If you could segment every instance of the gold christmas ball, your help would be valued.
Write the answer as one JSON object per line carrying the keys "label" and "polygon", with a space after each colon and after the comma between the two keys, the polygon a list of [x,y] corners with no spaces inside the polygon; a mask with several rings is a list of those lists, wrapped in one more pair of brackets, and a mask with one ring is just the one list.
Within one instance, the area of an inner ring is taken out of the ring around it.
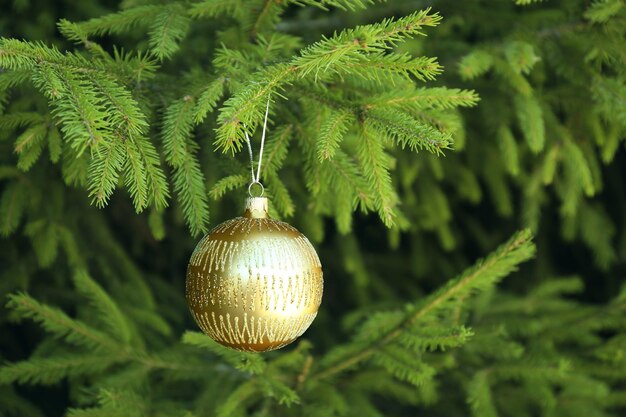
{"label": "gold christmas ball", "polygon": [[316,316],[322,298],[323,280],[321,265],[317,253],[306,237],[289,224],[269,218],[267,198],[262,197],[247,198],[244,215],[218,225],[198,243],[188,265],[186,283],[186,296],[192,315],[203,332],[222,345],[239,350],[259,352],[277,349],[289,344],[304,333]]}

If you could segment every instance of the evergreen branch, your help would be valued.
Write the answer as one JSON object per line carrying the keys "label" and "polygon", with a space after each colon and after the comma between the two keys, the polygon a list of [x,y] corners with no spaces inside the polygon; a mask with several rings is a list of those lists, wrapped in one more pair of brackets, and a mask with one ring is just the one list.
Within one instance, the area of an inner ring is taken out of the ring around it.
{"label": "evergreen branch", "polygon": [[164,120],[163,133],[164,148],[166,160],[174,169],[173,177],[174,189],[178,194],[186,221],[193,235],[206,231],[209,216],[207,198],[204,181],[204,176],[200,168],[199,162],[195,156],[195,152],[198,147],[191,139],[195,103],[192,97],[188,96],[175,102],[167,109]]}
{"label": "evergreen branch", "polygon": [[565,163],[571,167],[571,172],[573,172],[579,184],[587,196],[593,196],[595,193],[595,187],[590,167],[580,147],[572,140],[566,136],[565,145],[563,150]]}
{"label": "evergreen branch", "polygon": [[[68,417],[141,417],[150,414],[149,407],[145,400],[134,392],[129,390],[101,390],[98,395],[98,407],[86,408],[79,409],[75,408],[69,408]],[[189,414],[185,414],[186,417],[193,417]]]}
{"label": "evergreen branch", "polygon": [[410,383],[415,386],[421,386],[427,381],[432,379],[435,374],[435,370],[415,357],[412,353],[397,347],[388,345],[374,352],[371,359],[377,365],[381,366],[397,378]]}
{"label": "evergreen branch", "polygon": [[512,133],[509,128],[503,125],[497,130],[498,145],[500,149],[505,167],[512,176],[517,176],[520,171],[520,166],[517,143]]}
{"label": "evergreen branch", "polygon": [[244,130],[254,131],[258,123],[263,117],[266,101],[272,92],[274,93],[293,78],[293,72],[297,70],[297,67],[281,64],[277,64],[262,71],[249,81],[248,85],[227,100],[222,106],[218,119],[219,126],[216,130],[217,136],[214,144],[223,150],[232,152],[240,150],[245,138]]}
{"label": "evergreen branch", "polygon": [[151,26],[149,34],[149,43],[154,54],[161,60],[168,58],[178,50],[178,42],[185,37],[189,29],[190,20],[185,14],[185,9],[183,5],[179,3],[173,3],[167,5],[155,18]]}
{"label": "evergreen branch", "polygon": [[317,76],[322,72],[330,70],[335,72],[339,68],[359,60],[362,53],[379,53],[389,48],[405,38],[418,35],[424,35],[421,31],[423,27],[439,25],[441,18],[437,13],[429,14],[431,9],[426,9],[396,20],[388,19],[376,24],[368,25],[345,30],[331,38],[325,38],[304,49],[299,57],[294,60],[292,64],[299,68],[299,76],[303,77],[312,72]]}
{"label": "evergreen branch", "polygon": [[0,129],[5,130],[12,130],[24,127],[26,126],[44,123],[46,121],[45,117],[38,113],[28,112],[17,112],[9,114],[0,115]]}
{"label": "evergreen branch", "polygon": [[137,148],[136,143],[131,140],[127,140],[123,142],[124,144],[124,149],[126,156],[123,168],[125,175],[125,183],[133,200],[136,212],[141,212],[148,205],[148,188],[146,174],[146,168],[142,156]]}
{"label": "evergreen branch", "polygon": [[370,5],[374,4],[377,2],[383,2],[387,0],[287,0],[287,3],[290,3],[303,6],[312,6],[317,7],[323,10],[328,10],[328,7],[334,7],[339,9],[344,10],[354,11],[358,9],[366,9]]}
{"label": "evergreen branch", "polygon": [[342,111],[340,112],[334,112],[322,125],[320,131],[320,137],[317,143],[317,152],[319,160],[332,159],[336,151],[339,147],[345,133],[350,129],[350,125],[356,121],[353,113],[346,111]]}
{"label": "evergreen branch", "polygon": [[414,151],[424,149],[433,153],[440,154],[445,149],[449,149],[452,143],[451,134],[440,131],[430,126],[419,122],[404,112],[391,108],[373,108],[366,112],[365,116],[366,120],[371,126],[380,131],[395,139],[403,148],[407,146]]}
{"label": "evergreen branch", "polygon": [[374,80],[380,83],[383,82],[379,79],[381,72],[388,72],[400,75],[409,79],[412,76],[421,81],[433,80],[441,73],[443,69],[438,63],[436,58],[424,57],[419,57],[415,58],[408,54],[396,54],[375,53],[360,56],[355,62],[349,62],[343,67],[337,69],[337,73],[344,73],[365,78],[369,80]]}
{"label": "evergreen branch", "polygon": [[194,127],[193,118],[194,99],[190,96],[185,96],[184,98],[176,101],[167,108],[164,116],[163,129],[163,134],[164,150],[166,161],[173,166],[179,166],[184,161],[187,151],[186,142],[190,139]]}
{"label": "evergreen branch", "polygon": [[132,336],[132,332],[129,323],[114,301],[88,274],[87,270],[77,270],[73,277],[76,288],[82,295],[89,299],[92,306],[97,312],[100,318],[108,328],[110,334],[115,338],[124,344],[128,344]]}
{"label": "evergreen branch", "polygon": [[265,176],[268,186],[268,192],[270,192],[272,204],[282,217],[292,217],[295,211],[295,206],[288,190],[284,183],[275,172],[267,172],[266,170]]}
{"label": "evergreen branch", "polygon": [[[147,5],[130,8],[116,13],[106,15],[102,17],[90,19],[90,20],[76,24],[78,28],[84,36],[93,35],[100,36],[110,34],[119,34],[127,32],[138,26],[147,26],[153,23],[157,17],[168,6],[158,5]],[[69,40],[82,41],[79,37],[70,35]]]}
{"label": "evergreen branch", "polygon": [[167,207],[170,194],[165,175],[161,167],[161,163],[159,155],[155,147],[149,138],[142,136],[133,138],[132,143],[127,144],[128,147],[133,147],[141,159],[141,165],[143,169],[142,173],[145,177],[147,186],[148,203],[152,202],[157,210]]}
{"label": "evergreen branch", "polygon": [[265,173],[273,173],[279,170],[282,166],[287,156],[289,149],[289,145],[293,135],[293,125],[277,126],[273,130],[269,135],[265,148],[265,154],[263,164]]}
{"label": "evergreen branch", "polygon": [[595,23],[606,23],[619,14],[624,9],[624,3],[619,0],[606,0],[602,1],[598,0],[593,2],[584,13],[584,17]]}
{"label": "evergreen branch", "polygon": [[372,198],[369,191],[368,186],[353,160],[346,154],[340,151],[337,151],[333,159],[324,163],[333,168],[333,171],[354,191],[357,198],[361,203],[361,208],[366,209],[372,206]]}
{"label": "evergreen branch", "polygon": [[254,378],[253,380],[249,380],[242,383],[225,398],[219,403],[219,406],[216,411],[216,417],[230,417],[237,414],[234,414],[243,408],[247,402],[254,398],[258,393],[258,387]]}
{"label": "evergreen branch", "polygon": [[466,296],[476,291],[487,289],[515,270],[519,264],[533,257],[535,251],[535,247],[531,240],[531,233],[527,230],[515,234],[507,243],[500,247],[485,259],[480,261],[421,302],[411,308],[405,319],[382,337],[369,344],[362,345],[357,351],[351,351],[349,356],[336,361],[333,365],[319,371],[314,375],[314,379],[325,379],[333,376],[367,359],[378,350],[395,341],[405,331],[421,321],[445,308],[456,299]]}
{"label": "evergreen branch", "polygon": [[535,53],[535,51],[532,45],[528,43],[519,41],[514,41],[504,44],[504,54],[512,69],[519,74],[529,74],[536,63],[540,61],[540,59]]}
{"label": "evergreen branch", "polygon": [[386,138],[367,125],[363,126],[361,138],[357,145],[358,157],[361,169],[368,183],[371,187],[374,198],[374,204],[384,224],[388,227],[394,226],[394,220],[397,215],[397,209],[398,197],[392,183],[389,171],[391,164],[391,158],[386,154],[383,142]]}
{"label": "evergreen branch", "polygon": [[82,322],[68,317],[65,313],[58,309],[41,304],[36,300],[25,294],[11,294],[6,306],[17,314],[21,318],[28,318],[40,324],[44,329],[56,337],[64,340],[71,344],[98,350],[103,348],[111,352],[121,352],[120,346],[111,341],[110,337],[88,326]]}
{"label": "evergreen branch", "polygon": [[255,374],[261,373],[265,370],[266,366],[265,362],[262,357],[257,354],[234,351],[223,346],[217,343],[207,336],[199,332],[186,331],[183,335],[182,340],[183,343],[207,350],[219,356],[225,361],[237,369],[246,371]]}
{"label": "evergreen branch", "polygon": [[30,79],[30,71],[22,69],[23,70],[14,70],[7,72],[0,72],[0,92],[3,92],[20,85]]}
{"label": "evergreen branch", "polygon": [[220,77],[211,82],[200,95],[197,101],[195,111],[194,120],[196,124],[200,123],[206,118],[207,114],[213,111],[224,92],[224,85],[226,80],[224,77]]}
{"label": "evergreen branch", "polygon": [[192,4],[189,9],[189,13],[193,18],[210,17],[216,17],[220,15],[234,15],[243,8],[240,0],[205,0],[200,2]]}
{"label": "evergreen branch", "polygon": [[475,91],[441,87],[434,87],[436,88],[403,89],[367,98],[365,106],[373,108],[390,106],[402,108],[409,108],[415,110],[440,109],[452,109],[458,107],[473,107],[478,103],[479,97]]}
{"label": "evergreen branch", "polygon": [[518,119],[520,125],[520,129],[523,133],[531,151],[537,153],[543,150],[545,141],[545,134],[543,114],[539,103],[537,99],[531,96],[516,95],[514,100]]}
{"label": "evergreen branch", "polygon": [[173,176],[174,188],[178,194],[184,215],[191,232],[193,236],[206,232],[209,219],[209,214],[206,189],[204,181],[204,177],[199,163],[192,153],[187,153],[180,165],[175,167]]}
{"label": "evergreen branch", "polygon": [[49,385],[54,384],[66,378],[98,373],[103,371],[117,361],[115,357],[99,355],[75,355],[71,356],[67,356],[44,358],[33,357],[25,361],[12,363],[0,367],[0,384],[11,384],[15,383],[26,384],[38,384]]}
{"label": "evergreen branch", "polygon": [[247,184],[249,180],[249,178],[243,175],[231,175],[221,179],[215,183],[209,192],[210,196],[215,200],[219,199],[225,194],[229,191],[240,188]]}
{"label": "evergreen branch", "polygon": [[472,330],[462,326],[449,328],[444,327],[440,328],[429,328],[419,329],[409,332],[403,332],[398,338],[399,343],[414,352],[419,353],[426,351],[444,351],[449,348],[462,346],[470,340],[474,334]]}
{"label": "evergreen branch", "polygon": [[[78,76],[91,73],[97,73],[102,75],[109,76],[103,67],[101,61],[95,60],[89,60],[80,55],[72,53],[62,53],[55,47],[48,47],[42,43],[22,41],[15,39],[0,38],[0,68],[5,68],[14,71],[18,71],[29,70],[31,75],[33,75],[33,70],[44,68],[52,68],[59,72],[69,71]],[[54,96],[54,92],[50,92],[49,96]]]}
{"label": "evergreen branch", "polygon": [[69,141],[71,146],[81,152],[88,146],[101,142],[104,136],[109,134],[111,130],[107,115],[101,104],[101,100],[97,97],[92,84],[79,78],[69,71],[64,70],[60,72],[56,71],[51,67],[41,66],[33,76],[33,80],[43,93],[47,95],[53,108],[52,113],[62,121],[61,129],[65,138]]}
{"label": "evergreen branch", "polygon": [[[436,26],[442,18],[437,14],[430,14],[430,8],[396,20],[388,19],[376,24],[361,26],[341,32],[330,38],[326,38],[302,50],[300,55],[287,64],[276,64],[258,72],[247,85],[224,103],[218,118],[219,125],[215,145],[224,151],[238,151],[245,139],[244,126],[252,131],[262,118],[265,101],[272,92],[276,93],[280,88],[298,78],[303,78],[314,72],[315,78],[328,71],[338,73],[349,64],[359,61],[364,53],[380,53],[407,37],[422,34],[420,30],[426,26]],[[353,70],[358,73],[358,67]]]}
{"label": "evergreen branch", "polygon": [[48,148],[51,162],[55,163],[59,162],[63,150],[63,146],[61,136],[59,131],[56,126],[50,126],[48,134]]}
{"label": "evergreen branch", "polygon": [[119,175],[127,156],[124,152],[123,142],[116,140],[110,143],[102,144],[94,151],[88,172],[88,181],[89,195],[96,204],[96,206],[101,208],[105,206],[116,187]]}
{"label": "evergreen branch", "polygon": [[24,171],[28,171],[37,160],[41,153],[45,144],[44,141],[48,132],[48,127],[47,123],[31,126],[21,134],[15,141],[15,151],[19,156],[17,165],[20,170]]}
{"label": "evergreen branch", "polygon": [[463,57],[459,64],[459,72],[462,78],[466,80],[474,79],[488,72],[493,67],[494,61],[492,56],[489,52],[481,50],[477,50]]}
{"label": "evergreen branch", "polygon": [[17,181],[5,186],[0,199],[0,236],[7,236],[11,234],[16,230],[20,223],[20,221],[26,210],[29,198],[29,191],[27,187]]}
{"label": "evergreen branch", "polygon": [[[262,0],[262,6],[260,11],[257,15],[252,26],[251,33],[251,37],[257,37],[258,33],[259,33],[264,21],[268,20],[268,16],[271,16],[270,11],[273,8],[271,7],[280,4],[272,0]],[[273,14],[276,14],[280,11],[277,11]]]}
{"label": "evergreen branch", "polygon": [[474,375],[467,388],[467,400],[471,407],[472,415],[476,417],[496,417],[498,416],[492,396],[491,389],[488,377],[488,371],[480,371]]}
{"label": "evergreen branch", "polygon": [[140,109],[138,104],[129,91],[111,79],[93,74],[88,74],[88,78],[93,88],[104,100],[104,104],[110,111],[106,112],[110,124],[114,129],[118,129],[124,132],[125,136],[130,137],[137,135],[144,134],[147,130],[149,126],[145,115]]}

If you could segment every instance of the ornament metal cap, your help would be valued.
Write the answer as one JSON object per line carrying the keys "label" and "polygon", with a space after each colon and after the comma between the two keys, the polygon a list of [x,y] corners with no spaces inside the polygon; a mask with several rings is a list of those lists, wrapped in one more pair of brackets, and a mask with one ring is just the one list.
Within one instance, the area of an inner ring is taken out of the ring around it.
{"label": "ornament metal cap", "polygon": [[246,198],[244,214],[243,216],[247,218],[258,219],[264,219],[269,218],[268,209],[268,199],[265,197],[250,197]]}

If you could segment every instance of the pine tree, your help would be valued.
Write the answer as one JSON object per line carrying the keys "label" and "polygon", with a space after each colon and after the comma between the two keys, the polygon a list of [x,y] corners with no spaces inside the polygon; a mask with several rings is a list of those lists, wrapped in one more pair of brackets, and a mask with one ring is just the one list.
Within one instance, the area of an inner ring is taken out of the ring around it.
{"label": "pine tree", "polygon": [[[622,184],[626,119],[626,6],[622,0],[579,0],[478,2],[397,0],[206,0],[178,1],[124,0],[116,10],[107,2],[15,0],[4,6],[0,21],[0,207],[0,329],[0,416],[397,416],[421,413],[437,416],[619,416],[626,410],[626,287],[622,282],[626,259],[626,190]],[[257,145],[268,99],[269,129],[261,173],[274,217],[292,222],[317,245],[327,281],[322,307],[313,327],[292,347],[266,354],[239,353],[220,346],[195,328],[184,301],[184,269],[197,239],[214,225],[239,213],[250,174],[244,133]]]}

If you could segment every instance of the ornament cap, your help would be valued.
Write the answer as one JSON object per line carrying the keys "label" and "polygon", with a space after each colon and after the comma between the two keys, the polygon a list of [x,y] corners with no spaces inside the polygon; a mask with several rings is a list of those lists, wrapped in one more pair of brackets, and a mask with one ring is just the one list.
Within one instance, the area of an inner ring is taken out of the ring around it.
{"label": "ornament cap", "polygon": [[260,219],[264,219],[269,218],[268,209],[268,199],[265,197],[250,197],[246,199],[244,214],[244,217],[249,218]]}

